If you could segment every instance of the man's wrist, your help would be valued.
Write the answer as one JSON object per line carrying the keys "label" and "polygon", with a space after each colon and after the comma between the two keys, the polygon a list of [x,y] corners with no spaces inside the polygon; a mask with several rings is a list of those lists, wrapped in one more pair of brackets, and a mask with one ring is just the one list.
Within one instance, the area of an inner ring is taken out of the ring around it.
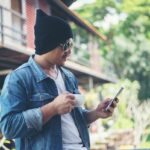
{"label": "man's wrist", "polygon": [[97,120],[98,118],[99,120],[99,116],[96,109],[93,109],[95,110],[90,110],[92,111],[88,112],[88,122],[91,123]]}
{"label": "man's wrist", "polygon": [[54,115],[57,115],[58,113],[57,107],[54,101],[53,101],[50,103],[48,104],[51,105],[51,106],[53,110]]}
{"label": "man's wrist", "polygon": [[49,119],[56,115],[57,115],[57,111],[55,105],[55,103],[53,102],[51,102],[41,107],[42,114],[43,116],[43,123],[47,122]]}
{"label": "man's wrist", "polygon": [[95,109],[93,113],[94,113],[95,119],[96,120],[100,118],[100,117],[96,109]]}

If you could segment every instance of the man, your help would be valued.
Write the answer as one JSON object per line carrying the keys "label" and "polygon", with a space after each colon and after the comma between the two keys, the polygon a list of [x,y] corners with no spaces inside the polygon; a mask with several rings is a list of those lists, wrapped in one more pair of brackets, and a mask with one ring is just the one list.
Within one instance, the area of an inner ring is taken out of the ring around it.
{"label": "man", "polygon": [[7,76],[2,90],[0,104],[1,102],[1,117],[0,124],[2,133],[8,138],[15,138],[16,150],[89,150],[90,148],[88,130],[88,125],[92,122],[99,118],[106,118],[112,115],[113,111],[116,106],[116,102],[107,112],[103,110],[110,99],[108,99],[103,102],[94,110],[90,111],[84,110],[79,107],[75,107],[76,103],[75,98],[73,94],[79,93],[76,79],[72,73],[62,67],[70,54],[73,42],[72,38],[73,38],[72,32],[70,26],[62,19],[55,17],[49,16],[41,10],[37,10],[35,29],[35,55],[31,56],[28,62],[24,64]]}

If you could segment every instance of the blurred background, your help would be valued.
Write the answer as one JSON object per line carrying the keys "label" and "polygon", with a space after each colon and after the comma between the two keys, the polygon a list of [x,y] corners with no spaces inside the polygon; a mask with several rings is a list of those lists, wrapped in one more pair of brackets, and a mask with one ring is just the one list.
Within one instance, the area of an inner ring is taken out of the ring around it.
{"label": "blurred background", "polygon": [[[35,15],[36,9],[40,8],[49,15],[58,16],[66,20],[71,25],[74,35],[74,46],[71,57],[66,63],[65,67],[71,70],[76,76],[78,80],[80,92],[85,95],[85,102],[84,107],[88,109],[92,109],[96,107],[97,104],[105,98],[114,96],[122,85],[125,89],[119,97],[120,100],[117,108],[114,114],[111,118],[97,121],[92,124],[89,129],[91,142],[91,150],[128,150],[137,149],[150,150],[150,66],[150,0],[77,0],[0,0],[0,89],[2,88],[6,75],[19,66],[28,60],[29,56],[34,53],[34,31]],[[12,141],[7,140],[1,134],[0,150],[15,149]]]}

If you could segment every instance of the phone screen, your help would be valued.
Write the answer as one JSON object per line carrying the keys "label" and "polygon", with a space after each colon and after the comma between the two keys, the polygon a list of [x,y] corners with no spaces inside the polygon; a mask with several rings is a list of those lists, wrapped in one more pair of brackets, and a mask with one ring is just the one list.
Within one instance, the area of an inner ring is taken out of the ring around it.
{"label": "phone screen", "polygon": [[109,107],[111,106],[113,102],[123,90],[125,88],[121,87],[120,89],[114,97],[109,103],[105,109],[105,111],[108,111]]}

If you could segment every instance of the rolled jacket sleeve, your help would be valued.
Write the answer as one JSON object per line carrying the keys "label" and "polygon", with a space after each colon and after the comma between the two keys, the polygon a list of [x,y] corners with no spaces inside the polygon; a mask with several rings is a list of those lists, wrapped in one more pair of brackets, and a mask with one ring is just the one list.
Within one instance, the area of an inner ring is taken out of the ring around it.
{"label": "rolled jacket sleeve", "polygon": [[42,120],[42,113],[40,108],[37,108],[29,110],[23,112],[23,117],[24,115],[25,122],[27,126],[27,128],[32,129],[32,128],[37,130],[37,131],[42,129],[42,123],[43,125]]}
{"label": "rolled jacket sleeve", "polygon": [[42,113],[40,109],[41,108],[38,108],[28,109],[27,104],[27,96],[26,91],[23,85],[18,78],[14,75],[8,75],[6,78],[1,94],[0,101],[0,125],[2,133],[6,138],[10,138],[10,139],[14,138],[23,137],[28,137],[38,133],[42,128]]}
{"label": "rolled jacket sleeve", "polygon": [[[84,119],[87,126],[88,128],[90,125],[88,119],[88,113],[91,111],[86,109],[80,108],[79,109],[79,110],[81,113]],[[75,94],[78,94],[76,93],[80,94],[80,93],[78,89],[78,82],[75,76],[72,74],[73,76],[73,80],[75,87],[76,90]]]}

